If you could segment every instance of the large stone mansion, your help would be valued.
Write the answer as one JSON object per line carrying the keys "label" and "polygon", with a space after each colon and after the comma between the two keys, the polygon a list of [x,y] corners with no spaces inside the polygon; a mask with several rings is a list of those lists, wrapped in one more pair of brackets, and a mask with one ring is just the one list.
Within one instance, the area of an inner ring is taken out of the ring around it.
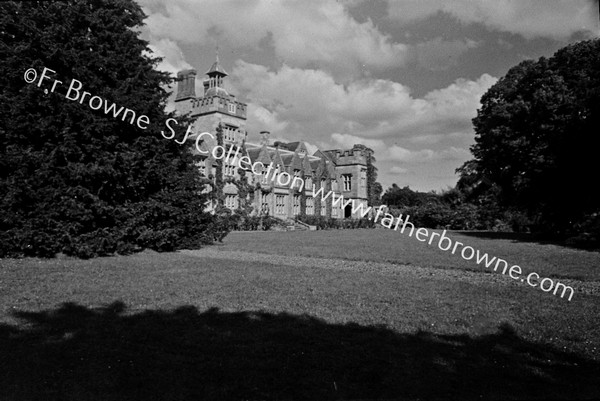
{"label": "large stone mansion", "polygon": [[[326,193],[331,190],[337,196],[343,195],[345,200],[352,199],[355,206],[360,203],[367,207],[367,155],[364,149],[356,145],[351,149],[318,150],[311,155],[302,141],[287,143],[279,142],[271,143],[269,131],[261,131],[257,142],[253,142],[246,131],[247,105],[225,90],[223,85],[227,74],[220,64],[218,58],[206,73],[207,78],[203,82],[203,94],[196,97],[195,88],[196,70],[179,71],[177,92],[175,101],[177,113],[188,114],[193,118],[194,134],[209,132],[216,138],[217,126],[221,124],[223,135],[223,146],[245,149],[246,154],[239,156],[248,156],[252,162],[262,162],[265,166],[269,164],[293,176],[303,177],[305,185],[301,192],[289,185],[279,185],[277,181],[267,180],[266,175],[245,174],[254,193],[252,205],[254,214],[266,214],[284,219],[290,219],[301,214],[303,208],[306,215],[317,215],[335,218],[354,218],[350,204],[343,211],[339,205],[332,206],[331,197],[324,203],[319,196],[314,200],[312,194],[313,182],[317,188],[324,187]],[[238,169],[225,160],[222,168],[224,183],[223,190],[225,206],[233,210],[239,206],[239,191],[234,182],[240,179]],[[199,164],[200,173],[205,177],[214,179],[217,169],[217,162],[208,151],[218,144],[206,135],[201,146],[208,154]]]}

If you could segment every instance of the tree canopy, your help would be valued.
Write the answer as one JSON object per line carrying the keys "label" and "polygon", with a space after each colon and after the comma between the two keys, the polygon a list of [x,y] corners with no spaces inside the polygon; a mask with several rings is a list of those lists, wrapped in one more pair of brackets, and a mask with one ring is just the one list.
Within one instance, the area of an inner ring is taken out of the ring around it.
{"label": "tree canopy", "polygon": [[[62,2],[7,2],[0,5],[0,256],[38,255],[51,256],[59,252],[87,257],[118,252],[125,253],[147,248],[166,250],[196,246],[208,240],[212,217],[203,212],[205,197],[189,149],[171,140],[164,139],[160,133],[169,114],[165,113],[165,104],[168,94],[163,88],[172,78],[154,69],[159,59],[152,56],[147,42],[139,38],[139,29],[145,17],[140,7],[132,0],[94,1],[73,0]],[[67,86],[75,78],[83,84],[83,90],[148,117],[150,124],[145,130],[99,110],[92,110],[87,104],[65,99]],[[33,67],[40,75],[45,67],[53,70],[52,78],[65,83],[52,92],[49,79],[41,86],[25,83],[24,72]]]}
{"label": "tree canopy", "polygon": [[484,94],[481,100],[482,105],[473,121],[476,135],[471,151],[475,157],[457,170],[462,175],[457,187],[481,193],[495,193],[500,204],[525,211],[537,222],[538,226],[557,233],[565,232],[575,224],[596,215],[600,210],[600,196],[594,187],[599,169],[595,157],[600,114],[600,40],[590,40],[568,46],[555,53],[552,57],[525,61],[514,67]]}

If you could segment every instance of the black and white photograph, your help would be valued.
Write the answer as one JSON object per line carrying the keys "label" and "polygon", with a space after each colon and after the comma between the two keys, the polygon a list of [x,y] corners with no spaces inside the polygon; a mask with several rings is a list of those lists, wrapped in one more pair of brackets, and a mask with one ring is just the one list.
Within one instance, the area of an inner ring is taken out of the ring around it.
{"label": "black and white photograph", "polygon": [[600,167],[600,3],[596,0],[68,0],[64,1],[0,1],[0,401],[383,400],[591,400],[600,398]]}

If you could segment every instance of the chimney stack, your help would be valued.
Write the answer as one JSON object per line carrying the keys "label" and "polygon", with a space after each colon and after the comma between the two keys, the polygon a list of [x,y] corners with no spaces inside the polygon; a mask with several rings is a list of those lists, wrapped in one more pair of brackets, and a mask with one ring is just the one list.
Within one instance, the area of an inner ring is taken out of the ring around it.
{"label": "chimney stack", "polygon": [[261,140],[260,142],[262,146],[263,145],[269,146],[270,140],[270,132],[268,131],[262,131],[260,132]]}
{"label": "chimney stack", "polygon": [[175,101],[185,100],[189,98],[196,98],[195,89],[195,82],[196,70],[192,69],[191,69],[178,72],[177,77],[178,84],[177,87],[177,93]]}

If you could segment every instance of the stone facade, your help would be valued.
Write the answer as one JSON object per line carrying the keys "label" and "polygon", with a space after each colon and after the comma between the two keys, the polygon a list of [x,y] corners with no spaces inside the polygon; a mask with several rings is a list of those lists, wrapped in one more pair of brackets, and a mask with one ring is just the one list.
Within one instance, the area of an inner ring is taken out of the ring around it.
{"label": "stone facade", "polygon": [[[331,190],[338,197],[342,194],[345,200],[351,199],[355,207],[360,203],[367,207],[367,156],[361,148],[318,150],[311,155],[303,142],[284,143],[280,142],[271,143],[269,131],[263,131],[254,143],[246,130],[247,105],[225,90],[223,84],[227,74],[217,59],[206,73],[207,78],[203,82],[203,92],[200,97],[195,94],[196,70],[186,70],[178,73],[178,85],[175,103],[177,112],[181,114],[189,113],[193,120],[193,134],[187,138],[195,145],[198,134],[209,131],[216,138],[217,127],[221,124],[223,135],[223,146],[228,150],[232,148],[242,150],[236,157],[248,156],[252,163],[260,161],[266,166],[270,164],[289,175],[303,178],[305,185],[301,191],[282,180],[285,185],[264,175],[246,173],[251,191],[247,198],[252,204],[254,214],[266,214],[283,219],[292,219],[304,210],[305,214],[338,218],[355,218],[361,216],[353,215],[349,204],[344,210],[339,206],[332,206],[331,197],[323,202],[318,194],[313,200],[312,191],[313,186],[325,188],[325,194]],[[223,160],[224,200],[226,208],[235,209],[239,206],[239,190],[236,184],[240,179],[240,169],[233,166],[236,162]],[[198,143],[203,152],[209,153],[198,165],[201,175],[213,181],[217,171],[217,161],[210,153],[217,144],[215,139],[205,135]]]}

